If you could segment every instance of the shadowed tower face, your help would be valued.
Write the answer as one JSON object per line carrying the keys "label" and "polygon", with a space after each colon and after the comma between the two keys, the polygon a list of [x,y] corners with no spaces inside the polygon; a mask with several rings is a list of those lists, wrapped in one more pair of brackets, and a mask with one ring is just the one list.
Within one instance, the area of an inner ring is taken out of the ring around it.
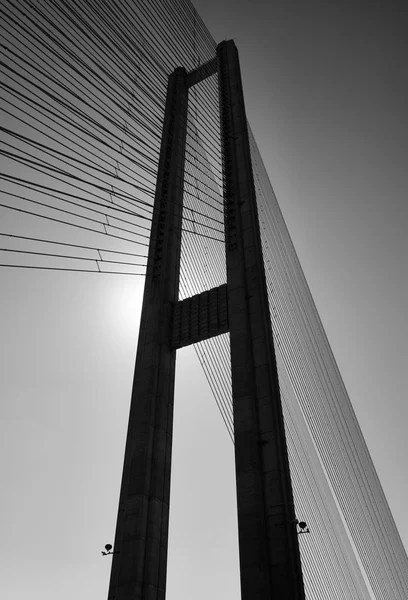
{"label": "shadowed tower face", "polygon": [[[175,365],[176,349],[229,331],[230,335],[240,562],[241,594],[243,600],[302,600],[304,595],[291,483],[268,302],[238,54],[234,42],[228,41],[218,45],[216,58],[191,73],[178,67],[169,78],[142,312],[130,413],[108,600],[164,600],[166,592],[166,582]],[[218,72],[222,146],[227,283],[184,300],[178,301],[181,244],[184,166],[189,88]]]}

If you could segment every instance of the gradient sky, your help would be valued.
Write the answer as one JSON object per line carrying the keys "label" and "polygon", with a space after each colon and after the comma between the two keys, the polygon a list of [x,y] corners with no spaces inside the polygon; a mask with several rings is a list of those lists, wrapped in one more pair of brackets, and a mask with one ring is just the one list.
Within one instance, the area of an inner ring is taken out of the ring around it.
{"label": "gradient sky", "polygon": [[[260,2],[198,0],[194,3],[216,41],[233,38],[239,48],[248,116],[315,301],[405,547],[408,547],[408,484],[406,470],[408,412],[406,394],[407,350],[406,228],[407,151],[406,4],[395,2],[274,1]],[[0,566],[1,594],[8,600],[86,600],[106,598],[111,558],[100,556],[104,544],[113,540],[143,281],[131,277],[9,270],[0,271],[1,396],[0,455],[2,477]],[[193,350],[189,348],[178,353],[168,592],[168,600],[238,599],[238,565],[232,446]]]}

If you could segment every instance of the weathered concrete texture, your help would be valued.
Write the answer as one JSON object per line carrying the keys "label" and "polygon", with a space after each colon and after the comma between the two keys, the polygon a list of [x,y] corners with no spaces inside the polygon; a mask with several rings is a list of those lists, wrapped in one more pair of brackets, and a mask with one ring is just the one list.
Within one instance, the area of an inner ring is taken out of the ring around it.
{"label": "weathered concrete texture", "polygon": [[238,56],[234,41],[220,43],[217,48],[223,152],[228,301],[233,395],[241,587],[242,600],[304,600],[304,594],[289,468],[264,269],[244,103]]}
{"label": "weathered concrete texture", "polygon": [[185,69],[179,68],[170,76],[169,82],[149,251],[143,304],[127,437],[109,594],[109,600],[164,600],[166,580],[173,412],[175,365],[176,352],[170,345],[172,306],[178,301],[184,168],[188,92]]}

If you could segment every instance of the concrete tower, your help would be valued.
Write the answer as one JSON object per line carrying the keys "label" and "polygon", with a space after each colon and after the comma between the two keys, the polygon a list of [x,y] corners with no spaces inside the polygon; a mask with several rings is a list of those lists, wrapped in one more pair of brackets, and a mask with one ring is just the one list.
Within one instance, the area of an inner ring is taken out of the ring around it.
{"label": "concrete tower", "polygon": [[[130,412],[108,600],[165,600],[166,581],[175,365],[176,349],[229,331],[230,337],[241,586],[241,600],[304,600],[304,593],[290,475],[266,285],[238,53],[233,41],[219,43],[216,58],[191,73],[178,67],[169,78],[139,337]],[[184,166],[189,88],[218,71],[222,145],[227,283],[182,301],[178,301],[181,242]]]}

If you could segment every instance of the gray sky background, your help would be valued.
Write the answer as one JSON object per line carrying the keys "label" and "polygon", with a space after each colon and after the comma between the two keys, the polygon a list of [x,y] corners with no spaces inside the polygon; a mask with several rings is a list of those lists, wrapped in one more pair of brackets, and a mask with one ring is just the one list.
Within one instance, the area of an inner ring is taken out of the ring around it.
{"label": "gray sky background", "polygon": [[[216,40],[234,38],[240,53],[248,116],[295,246],[405,547],[408,543],[407,479],[406,324],[407,135],[406,122],[407,90],[405,56],[406,9],[403,2],[305,2],[287,1],[259,2],[198,0],[194,3]],[[111,558],[99,554],[105,543],[113,541],[143,281],[130,277],[44,272],[5,269],[0,272],[1,397],[0,452],[2,491],[0,498],[0,587],[3,598],[40,600],[99,600],[106,597]],[[168,600],[238,599],[238,564],[232,445],[192,348],[178,353]]]}

